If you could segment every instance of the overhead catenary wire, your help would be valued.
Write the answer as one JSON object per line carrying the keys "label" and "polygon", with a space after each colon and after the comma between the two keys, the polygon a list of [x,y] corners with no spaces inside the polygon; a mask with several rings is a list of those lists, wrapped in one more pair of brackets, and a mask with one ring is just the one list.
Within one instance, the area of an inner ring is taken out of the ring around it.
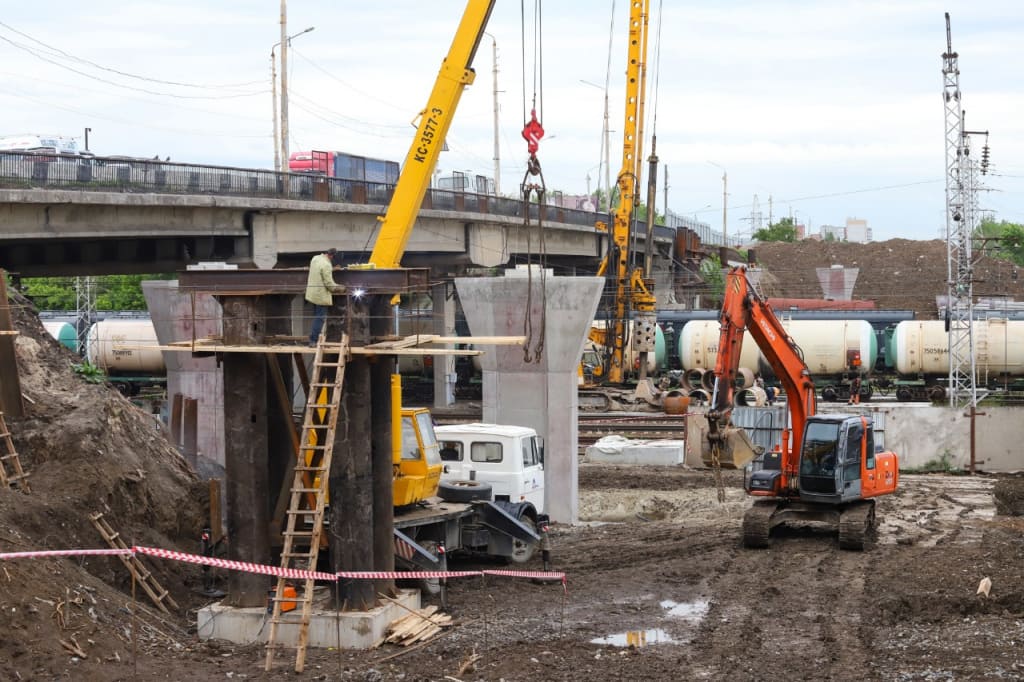
{"label": "overhead catenary wire", "polygon": [[91,66],[97,69],[134,79],[160,84],[203,89],[214,89],[218,90],[248,87],[255,85],[262,85],[262,81],[251,81],[239,83],[217,84],[201,84],[177,81],[164,80],[130,73],[102,65],[92,61],[69,53],[59,48],[48,44],[1,21],[0,26],[37,44],[50,50],[52,54],[59,55],[67,59]]}
{"label": "overhead catenary wire", "polygon": [[157,96],[181,99],[200,100],[212,100],[235,99],[262,95],[266,94],[267,89],[241,93],[214,95],[188,95],[162,92],[124,84],[77,69],[43,55],[29,47],[12,40],[6,36],[0,35],[0,40],[24,51],[42,61],[84,77],[121,88]]}

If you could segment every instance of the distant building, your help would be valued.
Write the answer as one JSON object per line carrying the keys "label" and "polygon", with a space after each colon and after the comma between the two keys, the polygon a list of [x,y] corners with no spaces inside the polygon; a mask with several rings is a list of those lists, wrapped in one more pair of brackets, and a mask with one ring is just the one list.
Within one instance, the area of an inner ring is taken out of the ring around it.
{"label": "distant building", "polygon": [[846,222],[845,237],[846,241],[860,243],[867,243],[872,241],[872,232],[865,219],[851,218],[847,218]]}
{"label": "distant building", "polygon": [[819,229],[820,236],[822,240],[827,240],[831,239],[837,241],[841,241],[845,240],[845,227],[822,224]]}
{"label": "distant building", "polygon": [[820,234],[820,239],[825,240],[832,239],[838,241],[844,241],[858,243],[868,243],[872,241],[872,229],[868,227],[867,220],[855,218],[847,218],[845,226],[823,225],[819,228]]}
{"label": "distant building", "polygon": [[558,192],[554,192],[548,196],[548,204],[564,208],[588,211],[596,211],[595,197],[584,195],[569,195]]}

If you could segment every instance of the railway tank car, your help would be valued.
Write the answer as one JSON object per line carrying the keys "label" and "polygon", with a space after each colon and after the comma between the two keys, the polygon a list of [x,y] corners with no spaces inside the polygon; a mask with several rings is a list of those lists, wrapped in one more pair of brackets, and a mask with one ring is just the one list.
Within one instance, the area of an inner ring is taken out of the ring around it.
{"label": "railway tank car", "polygon": [[166,370],[162,352],[151,348],[140,348],[140,346],[155,346],[159,344],[153,323],[147,319],[120,319],[112,318],[98,321],[89,328],[86,335],[85,358],[92,364],[106,372],[110,381],[125,395],[136,395],[142,387],[165,384]]}
{"label": "railway tank car", "polygon": [[[897,375],[894,385],[897,399],[904,400],[928,399],[941,401],[946,395],[945,386],[949,372],[949,335],[943,320],[901,321],[888,334],[885,366]],[[972,334],[975,353],[975,363],[979,385],[995,388],[1019,383],[1024,376],[1024,321],[993,318],[985,320],[975,320]]]}
{"label": "railway tank car", "polygon": [[[867,373],[875,366],[878,356],[878,341],[873,327],[866,320],[785,320],[783,325],[803,353],[804,359],[821,389],[824,400],[834,400],[848,397],[847,379],[851,373]],[[717,359],[720,324],[717,320],[693,320],[684,325],[679,335],[678,352],[683,374],[684,386],[690,389],[696,398],[705,400],[712,386],[714,364]],[[774,379],[774,372],[754,343],[744,343],[741,350],[740,367],[745,370],[742,388],[749,388],[750,377],[759,373],[767,380]],[[870,398],[870,393],[862,389],[862,398]]]}

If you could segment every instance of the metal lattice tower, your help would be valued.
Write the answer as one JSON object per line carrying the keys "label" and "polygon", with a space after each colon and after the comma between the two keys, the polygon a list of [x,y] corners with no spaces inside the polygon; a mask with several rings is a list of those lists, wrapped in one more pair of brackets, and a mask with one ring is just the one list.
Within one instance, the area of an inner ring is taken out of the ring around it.
{"label": "metal lattice tower", "polygon": [[949,375],[948,384],[950,407],[976,406],[980,398],[977,387],[973,332],[973,270],[972,239],[978,216],[976,168],[970,157],[969,132],[965,130],[959,79],[958,54],[952,50],[950,18],[946,12],[947,51],[942,55],[943,63],[945,122],[946,178],[947,290],[946,313],[948,324]]}
{"label": "metal lattice tower", "polygon": [[95,278],[90,276],[75,278],[76,308],[76,314],[75,327],[78,345],[78,352],[85,357],[86,350],[87,333],[95,318],[96,309],[95,300]]}

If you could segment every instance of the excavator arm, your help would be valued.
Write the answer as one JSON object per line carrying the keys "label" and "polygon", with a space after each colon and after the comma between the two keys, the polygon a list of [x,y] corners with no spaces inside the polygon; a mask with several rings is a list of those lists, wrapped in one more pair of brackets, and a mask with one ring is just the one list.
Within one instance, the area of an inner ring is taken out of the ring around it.
{"label": "excavator arm", "polygon": [[743,430],[730,425],[735,386],[744,335],[748,330],[783,387],[790,416],[789,429],[783,429],[782,448],[782,468],[795,474],[800,444],[807,419],[816,413],[816,397],[814,384],[799,348],[788,334],[768,304],[761,299],[749,284],[745,266],[736,266],[727,274],[720,317],[721,329],[715,370],[715,387],[708,415],[709,433],[704,443],[703,456],[706,463],[717,463],[726,468],[740,468],[758,454]]}
{"label": "excavator arm", "polygon": [[367,267],[389,269],[398,268],[407,244],[464,89],[474,81],[475,75],[471,65],[494,5],[494,0],[469,0],[449,50],[440,70],[425,108],[420,114],[416,134],[405,159],[392,199],[384,216],[380,219],[379,232]]}

